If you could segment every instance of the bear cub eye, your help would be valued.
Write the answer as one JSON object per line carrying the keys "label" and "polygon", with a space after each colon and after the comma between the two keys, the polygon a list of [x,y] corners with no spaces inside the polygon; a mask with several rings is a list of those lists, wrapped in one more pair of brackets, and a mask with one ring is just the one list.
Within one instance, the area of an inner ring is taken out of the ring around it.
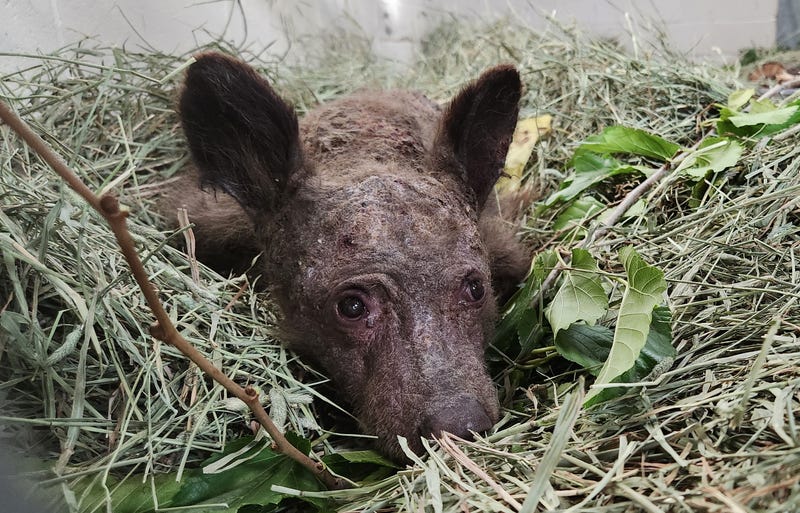
{"label": "bear cub eye", "polygon": [[483,283],[480,279],[471,279],[466,283],[466,287],[467,299],[472,302],[477,302],[483,299],[485,295],[485,289]]}
{"label": "bear cub eye", "polygon": [[363,318],[368,312],[367,308],[363,300],[356,296],[347,296],[339,301],[337,304],[337,311],[340,316],[348,320],[357,320]]}

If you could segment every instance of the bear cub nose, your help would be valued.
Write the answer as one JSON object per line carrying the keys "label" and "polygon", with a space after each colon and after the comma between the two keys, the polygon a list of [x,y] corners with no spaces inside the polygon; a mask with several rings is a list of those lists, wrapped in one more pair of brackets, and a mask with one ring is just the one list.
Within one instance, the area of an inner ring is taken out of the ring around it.
{"label": "bear cub nose", "polygon": [[471,432],[484,432],[490,430],[493,424],[482,405],[474,397],[462,396],[455,401],[449,401],[447,406],[431,410],[421,426],[421,435],[427,437],[440,437],[443,430],[462,438],[470,440],[473,438]]}

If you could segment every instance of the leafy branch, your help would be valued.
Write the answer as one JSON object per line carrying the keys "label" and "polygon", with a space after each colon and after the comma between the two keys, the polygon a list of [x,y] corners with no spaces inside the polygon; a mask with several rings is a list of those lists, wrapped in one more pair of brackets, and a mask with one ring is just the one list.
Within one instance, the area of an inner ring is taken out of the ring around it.
{"label": "leafy branch", "polygon": [[214,365],[179,333],[166,312],[135,248],[133,240],[127,226],[127,211],[121,208],[118,199],[111,193],[95,194],[66,164],[43,139],[36,134],[6,103],[0,100],[0,119],[22,138],[57,174],[93,208],[106,219],[132,272],[135,279],[156,319],[150,328],[151,335],[160,340],[173,346],[228,392],[245,403],[272,439],[275,450],[296,461],[310,471],[330,489],[341,489],[347,487],[346,482],[330,473],[323,463],[314,461],[288,441],[273,422],[261,404],[258,392],[251,386],[242,388]]}
{"label": "leafy branch", "polygon": [[[769,99],[784,88],[774,88],[757,99],[753,89],[733,92],[725,105],[716,105],[720,116],[708,123],[714,125],[689,149],[651,133],[624,126],[612,126],[584,141],[576,150],[569,164],[575,173],[561,187],[541,204],[541,211],[558,204],[567,205],[553,225],[583,239],[572,251],[571,259],[546,251],[535,258],[528,282],[518,293],[501,322],[494,345],[503,352],[519,350],[516,361],[524,361],[540,350],[545,336],[551,335],[556,353],[579,364],[597,376],[595,387],[586,397],[586,404],[593,404],[618,395],[622,389],[609,388],[616,383],[635,383],[663,372],[675,354],[671,339],[671,313],[667,307],[659,306],[666,288],[663,272],[646,264],[631,247],[622,248],[619,255],[628,278],[620,281],[624,287],[613,331],[595,322],[612,321],[602,272],[588,250],[593,247],[637,205],[653,187],[661,186],[667,176],[680,176],[695,183],[693,192],[703,194],[719,173],[737,165],[746,146],[762,138],[789,132],[800,127],[800,100],[795,99],[778,106]],[[645,174],[645,179],[624,197],[616,207],[607,211],[603,204],[584,192],[608,178],[628,174]],[[641,158],[639,165],[618,160],[618,154]],[[545,299],[557,287],[550,303],[545,308]],[[591,218],[591,224],[585,229],[580,223]],[[647,164],[655,161],[659,163],[656,169]],[[697,195],[689,200],[700,204]],[[517,343],[507,340],[515,334]]]}

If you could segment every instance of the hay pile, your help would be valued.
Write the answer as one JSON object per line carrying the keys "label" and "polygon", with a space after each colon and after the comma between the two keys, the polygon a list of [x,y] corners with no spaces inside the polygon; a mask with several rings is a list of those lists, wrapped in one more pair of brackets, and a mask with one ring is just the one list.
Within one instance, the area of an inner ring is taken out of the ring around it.
{"label": "hay pile", "polygon": [[[343,510],[474,511],[560,510],[583,511],[789,511],[800,508],[800,435],[797,424],[800,403],[800,335],[798,249],[800,245],[800,150],[791,131],[749,146],[740,163],[715,182],[697,205],[691,203],[692,184],[670,176],[649,195],[646,210],[599,239],[590,250],[602,261],[627,242],[667,274],[678,359],[658,380],[622,398],[583,412],[571,394],[577,373],[540,368],[535,380],[509,391],[514,405],[491,436],[473,443],[433,445],[426,459],[366,488],[319,494],[337,499],[330,507]],[[105,224],[4,127],[0,127],[0,266],[0,435],[20,446],[34,460],[47,460],[47,470],[32,473],[73,509],[81,510],[83,493],[72,494],[76,477],[89,477],[89,487],[104,488],[107,478],[185,470],[231,439],[250,431],[246,416],[172,350],[147,335],[150,316]],[[298,363],[272,337],[269,299],[243,286],[243,278],[227,279],[201,268],[199,282],[192,281],[186,257],[168,244],[162,222],[150,212],[152,185],[171,176],[188,161],[172,107],[186,57],[74,47],[53,56],[30,58],[30,67],[1,78],[0,91],[96,190],[113,187],[132,211],[130,223],[146,263],[181,332],[239,382],[261,386],[276,423],[319,442],[317,450],[336,450],[348,437],[318,431],[310,402],[324,378]],[[527,86],[522,115],[553,114],[556,130],[537,147],[531,177],[544,194],[557,188],[575,145],[604,127],[619,124],[645,129],[687,146],[700,139],[713,102],[722,102],[735,87],[736,71],[693,64],[663,48],[647,48],[635,58],[608,42],[586,42],[577,33],[554,26],[544,35],[506,24],[479,29],[453,23],[432,34],[418,63],[402,74],[375,60],[362,40],[324,41],[300,66],[290,67],[262,55],[258,65],[301,110],[366,85],[417,88],[442,101],[482,69],[501,60],[517,62]],[[524,234],[538,247],[557,247],[550,226],[554,212],[528,218]],[[631,184],[617,183],[603,194],[625,193]]]}

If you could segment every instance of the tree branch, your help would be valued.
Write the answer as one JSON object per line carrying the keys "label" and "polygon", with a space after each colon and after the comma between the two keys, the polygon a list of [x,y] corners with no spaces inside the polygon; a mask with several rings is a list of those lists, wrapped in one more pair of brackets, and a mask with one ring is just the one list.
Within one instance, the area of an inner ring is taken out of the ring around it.
{"label": "tree branch", "polygon": [[[582,249],[587,249],[616,225],[628,210],[655,185],[663,179],[684,160],[697,150],[704,141],[717,135],[716,130],[712,129],[702,137],[691,147],[682,151],[672,159],[664,164],[646,179],[629,192],[605,220],[597,220],[588,230],[585,238],[578,247]],[[561,274],[567,267],[559,265],[555,267],[544,280],[532,302],[534,304],[540,303],[542,297],[556,282]],[[773,97],[786,89],[800,85],[800,78],[792,81],[774,86],[758,98],[759,101]]]}
{"label": "tree branch", "polygon": [[173,346],[194,363],[206,374],[247,405],[272,439],[275,450],[286,455],[311,471],[330,489],[341,489],[347,486],[344,481],[332,475],[321,462],[316,462],[297,449],[285,438],[272,421],[259,401],[258,394],[252,387],[242,388],[216,367],[178,332],[159,299],[155,288],[149,279],[127,227],[127,212],[121,209],[117,198],[112,194],[96,195],[36,133],[4,102],[0,100],[0,118],[13,130],[75,190],[78,194],[107,220],[132,273],[156,319],[150,330],[151,335]]}

